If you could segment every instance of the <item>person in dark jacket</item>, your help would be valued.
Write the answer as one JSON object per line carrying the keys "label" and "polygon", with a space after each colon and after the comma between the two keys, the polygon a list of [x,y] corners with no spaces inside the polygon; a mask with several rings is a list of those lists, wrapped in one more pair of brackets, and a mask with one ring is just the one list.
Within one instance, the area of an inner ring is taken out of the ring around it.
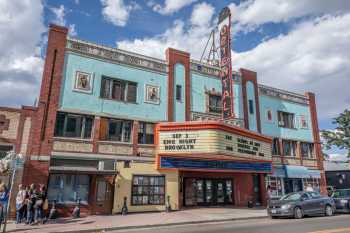
{"label": "person in dark jacket", "polygon": [[31,184],[29,189],[26,201],[27,205],[27,219],[26,224],[33,224],[34,222],[34,205],[36,201],[36,193],[35,184]]}
{"label": "person in dark jacket", "polygon": [[36,199],[34,207],[35,213],[35,223],[40,223],[38,222],[44,223],[43,209],[44,202],[46,198],[46,189],[44,185],[41,185],[39,189],[39,190],[36,191]]}

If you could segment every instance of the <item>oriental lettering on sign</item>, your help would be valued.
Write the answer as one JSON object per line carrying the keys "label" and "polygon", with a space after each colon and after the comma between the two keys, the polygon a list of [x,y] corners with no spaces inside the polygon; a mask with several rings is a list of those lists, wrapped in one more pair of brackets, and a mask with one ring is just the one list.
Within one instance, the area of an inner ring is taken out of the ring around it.
{"label": "oriental lettering on sign", "polygon": [[220,73],[220,77],[222,81],[222,99],[223,111],[222,115],[223,119],[232,118],[234,117],[233,108],[233,91],[232,87],[233,83],[232,76],[231,51],[230,29],[231,25],[230,15],[230,11],[228,7],[225,7],[220,13],[218,26],[220,35],[220,58],[221,56],[220,65],[221,70]]}

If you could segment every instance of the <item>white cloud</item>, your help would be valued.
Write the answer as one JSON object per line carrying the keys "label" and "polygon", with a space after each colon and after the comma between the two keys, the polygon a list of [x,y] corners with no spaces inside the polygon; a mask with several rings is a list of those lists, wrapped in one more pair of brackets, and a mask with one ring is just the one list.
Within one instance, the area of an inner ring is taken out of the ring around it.
{"label": "white cloud", "polygon": [[178,11],[184,7],[185,7],[197,1],[198,0],[165,0],[164,4],[163,6],[159,4],[154,4],[154,2],[153,1],[149,1],[148,4],[153,6],[153,10],[159,13],[164,15],[168,15],[173,14],[173,13]]}
{"label": "white cloud", "polygon": [[1,33],[0,40],[0,84],[1,88],[0,95],[0,106],[16,106],[24,104],[32,104],[38,95],[41,78],[43,64],[43,60],[40,56],[40,46],[42,35],[46,30],[43,21],[43,3],[39,0],[14,0],[10,1],[0,1],[0,29]]}
{"label": "white cloud", "polygon": [[194,25],[200,26],[205,25],[210,25],[211,21],[211,17],[207,17],[213,15],[215,11],[215,8],[211,5],[207,3],[204,2],[196,5],[195,4],[191,17],[191,24]]}
{"label": "white cloud", "polygon": [[118,26],[122,27],[126,25],[131,11],[134,10],[140,9],[140,6],[135,2],[131,2],[131,4],[129,5],[125,5],[123,0],[101,0],[102,7],[102,13],[106,21],[110,22],[115,25]]}
{"label": "white cloud", "polygon": [[298,18],[309,15],[318,16],[321,14],[337,14],[347,12],[350,8],[350,1],[346,0],[303,0],[292,1],[288,0],[248,0],[236,5],[234,2],[229,5],[233,15],[232,19],[236,24],[236,30],[241,30],[248,31],[255,28],[260,25],[271,22],[276,23],[283,22],[287,22],[292,19]]}
{"label": "white cloud", "polygon": [[348,88],[350,85],[350,42],[350,14],[322,17],[298,25],[286,35],[280,35],[279,37],[268,40],[261,43],[255,48],[247,52],[233,53],[233,67],[236,69],[243,67],[257,71],[258,75],[259,81],[269,85],[278,87],[297,92],[311,91],[316,93],[318,113],[321,118],[333,117],[342,112],[345,108],[350,106],[350,98]]}
{"label": "white cloud", "polygon": [[208,39],[210,32],[210,28],[212,24],[212,20],[214,13],[214,9],[211,5],[204,3],[196,5],[193,10],[189,27],[185,27],[185,22],[181,20],[176,20],[173,25],[163,33],[157,36],[140,39],[130,40],[126,40],[117,42],[117,47],[127,50],[145,54],[163,59],[164,59],[166,48],[170,47],[191,52],[193,57],[199,58]]}
{"label": "white cloud", "polygon": [[[58,25],[67,27],[67,22],[65,18],[68,11],[70,10],[68,10],[63,6],[65,5],[60,5],[60,6],[56,8],[57,7],[51,7],[49,8],[55,16],[55,19],[53,19],[53,23]],[[70,24],[68,25],[69,31],[69,35],[72,36],[76,36],[77,34],[76,27],[75,29],[75,24]]]}
{"label": "white cloud", "polygon": [[334,154],[328,154],[329,156],[329,160],[334,161],[348,161],[349,159],[346,154],[336,153],[332,153]]}

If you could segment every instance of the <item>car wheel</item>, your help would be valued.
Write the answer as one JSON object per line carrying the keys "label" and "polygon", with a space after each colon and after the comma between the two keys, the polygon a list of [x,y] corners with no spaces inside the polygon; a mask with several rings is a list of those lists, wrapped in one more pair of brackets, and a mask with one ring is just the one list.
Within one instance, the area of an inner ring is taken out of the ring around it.
{"label": "car wheel", "polygon": [[326,205],[325,210],[325,216],[332,216],[333,214],[333,210],[331,206],[330,205]]}
{"label": "car wheel", "polygon": [[295,219],[299,219],[303,218],[303,213],[301,208],[299,207],[295,207],[294,212],[294,217]]}

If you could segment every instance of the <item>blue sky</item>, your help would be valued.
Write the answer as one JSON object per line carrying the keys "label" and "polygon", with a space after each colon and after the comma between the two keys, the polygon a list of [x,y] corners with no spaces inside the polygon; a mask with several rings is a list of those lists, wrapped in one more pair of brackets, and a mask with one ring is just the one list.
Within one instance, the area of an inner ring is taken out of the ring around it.
{"label": "blue sky", "polygon": [[331,118],[350,106],[350,95],[348,89],[350,85],[350,0],[300,0],[296,1],[284,0],[250,0],[244,1],[204,0],[12,0],[0,2],[0,28],[2,32],[0,36],[0,86],[4,87],[0,95],[0,105],[10,106],[31,105],[38,96],[47,38],[48,23],[53,22],[70,28],[70,36],[165,59],[164,50],[168,47],[172,47],[190,52],[192,58],[199,59],[211,29],[215,26],[219,10],[228,5],[232,11],[233,37],[233,68],[237,70],[242,67],[256,71],[260,83],[301,93],[308,91],[316,93],[320,128],[325,129],[332,129]]}

